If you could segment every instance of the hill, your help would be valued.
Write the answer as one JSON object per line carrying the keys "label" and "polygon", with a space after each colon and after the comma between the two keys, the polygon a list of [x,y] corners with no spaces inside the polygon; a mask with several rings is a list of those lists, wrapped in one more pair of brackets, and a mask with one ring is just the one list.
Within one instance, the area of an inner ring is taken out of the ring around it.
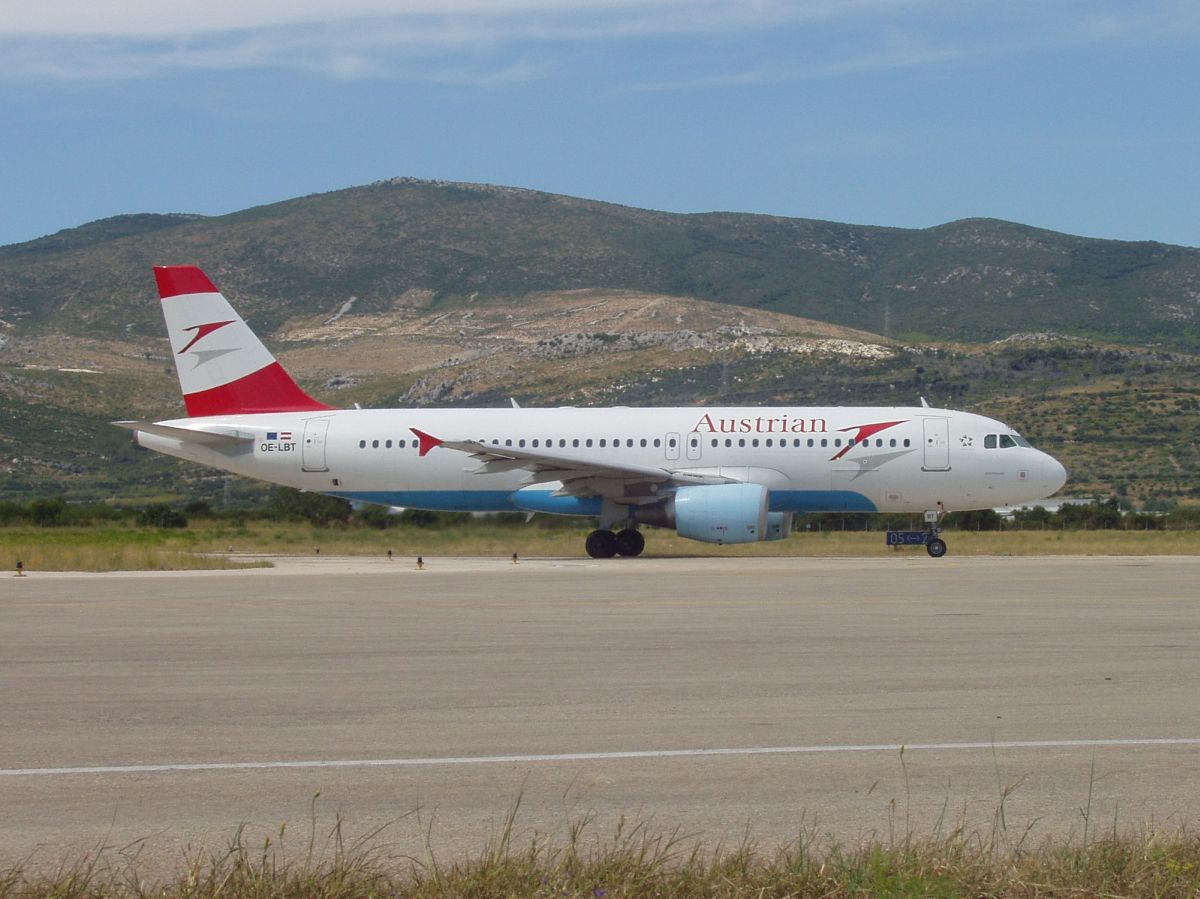
{"label": "hill", "polygon": [[994,220],[970,219],[918,231],[736,213],[669,214],[513,188],[398,179],[294,200],[218,217],[125,216],[0,250],[0,317],[18,329],[110,336],[157,333],[157,309],[139,299],[150,294],[149,266],[166,262],[198,262],[241,300],[260,326],[273,331],[292,315],[332,313],[353,298],[357,310],[382,313],[405,307],[415,295],[432,308],[470,298],[484,305],[546,291],[598,289],[688,297],[810,318],[906,339],[993,341],[1017,331],[1045,331],[1136,345],[1152,343],[1188,350],[1200,348],[1200,250],[1158,244],[1094,240]]}

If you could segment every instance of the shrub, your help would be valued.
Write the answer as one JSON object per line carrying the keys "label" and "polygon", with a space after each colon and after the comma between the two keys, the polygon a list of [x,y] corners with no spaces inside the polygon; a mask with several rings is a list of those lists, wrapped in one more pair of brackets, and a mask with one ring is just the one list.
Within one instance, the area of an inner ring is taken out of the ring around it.
{"label": "shrub", "polygon": [[187,528],[187,519],[183,513],[165,504],[155,504],[143,508],[138,516],[137,522],[139,526],[148,527],[171,528]]}

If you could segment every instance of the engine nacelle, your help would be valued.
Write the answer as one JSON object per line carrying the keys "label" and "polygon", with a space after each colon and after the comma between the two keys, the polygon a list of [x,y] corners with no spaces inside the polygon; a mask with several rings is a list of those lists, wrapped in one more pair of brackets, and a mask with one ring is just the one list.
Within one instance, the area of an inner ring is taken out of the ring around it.
{"label": "engine nacelle", "polygon": [[770,512],[767,517],[766,532],[763,539],[769,541],[785,539],[791,534],[794,516],[792,512]]}
{"label": "engine nacelle", "polygon": [[674,511],[675,527],[680,536],[705,542],[724,544],[756,542],[767,539],[769,494],[766,487],[756,484],[726,484],[722,485],[680,487],[674,495]]}

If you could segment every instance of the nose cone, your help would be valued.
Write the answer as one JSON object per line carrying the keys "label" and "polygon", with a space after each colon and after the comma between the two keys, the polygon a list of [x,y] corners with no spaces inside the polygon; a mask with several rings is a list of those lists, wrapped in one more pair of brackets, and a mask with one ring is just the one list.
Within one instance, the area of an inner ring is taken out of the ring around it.
{"label": "nose cone", "polygon": [[1045,496],[1050,497],[1064,486],[1068,477],[1068,472],[1058,460],[1047,454],[1043,453],[1043,481],[1046,486]]}

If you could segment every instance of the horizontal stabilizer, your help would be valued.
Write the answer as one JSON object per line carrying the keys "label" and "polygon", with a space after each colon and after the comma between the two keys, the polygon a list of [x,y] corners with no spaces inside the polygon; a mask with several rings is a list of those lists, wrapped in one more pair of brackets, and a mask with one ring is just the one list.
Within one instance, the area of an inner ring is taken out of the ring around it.
{"label": "horizontal stabilizer", "polygon": [[229,429],[224,431],[191,429],[140,421],[118,421],[111,424],[127,429],[206,446],[226,447],[252,443],[255,439],[254,435]]}

